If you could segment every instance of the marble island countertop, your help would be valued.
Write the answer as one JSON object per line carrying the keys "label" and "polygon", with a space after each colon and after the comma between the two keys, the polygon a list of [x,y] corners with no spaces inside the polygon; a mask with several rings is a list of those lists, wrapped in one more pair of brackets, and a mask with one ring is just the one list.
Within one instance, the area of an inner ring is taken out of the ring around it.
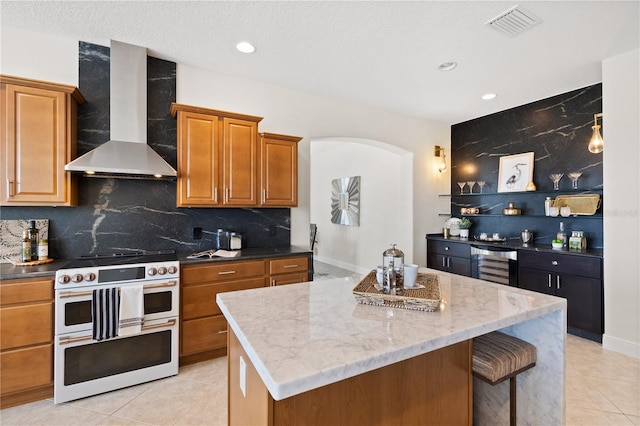
{"label": "marble island countertop", "polygon": [[[550,314],[561,314],[565,319],[566,303],[564,299],[424,268],[420,271],[437,274],[441,284],[442,302],[437,312],[427,312],[363,305],[355,301],[351,290],[358,283],[350,279],[338,279],[218,294],[217,303],[275,401],[282,399],[432,351],[480,335]],[[553,327],[560,329],[559,320],[553,320]]]}

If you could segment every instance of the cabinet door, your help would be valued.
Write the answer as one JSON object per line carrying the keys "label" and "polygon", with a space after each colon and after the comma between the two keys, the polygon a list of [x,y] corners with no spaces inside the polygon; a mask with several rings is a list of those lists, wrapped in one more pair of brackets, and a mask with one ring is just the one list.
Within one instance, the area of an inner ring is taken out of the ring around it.
{"label": "cabinet door", "polygon": [[223,118],[223,141],[222,162],[222,180],[224,191],[224,205],[233,206],[257,206],[257,123],[233,118]]}
{"label": "cabinet door", "polygon": [[227,334],[227,323],[223,315],[218,315],[209,317],[186,321],[182,322],[181,337],[181,343],[180,354],[181,356],[193,354],[224,347],[226,346]]}
{"label": "cabinet door", "polygon": [[4,352],[0,354],[0,370],[2,373],[0,376],[0,386],[3,395],[12,392],[25,390],[53,383],[53,357],[52,344]]}
{"label": "cabinet door", "polygon": [[297,144],[301,138],[262,133],[260,142],[261,184],[261,206],[293,207],[297,206],[298,191],[297,186]]}
{"label": "cabinet door", "polygon": [[471,276],[471,264],[470,259],[457,257],[449,257],[448,260],[449,269],[448,271],[455,274],[466,276]]}
{"label": "cabinet door", "polygon": [[558,274],[555,276],[556,282],[556,295],[563,297],[567,299],[567,325],[573,327],[599,334],[604,333],[603,322],[603,313],[602,309],[603,303],[602,292],[603,294],[602,282],[596,279],[564,274]]}
{"label": "cabinet door", "polygon": [[308,281],[308,273],[296,273],[292,274],[275,275],[270,277],[270,282],[271,286],[276,286],[280,285],[300,283]]}
{"label": "cabinet door", "polygon": [[178,165],[177,188],[177,206],[216,206],[221,204],[221,200],[218,194],[219,188],[219,170],[218,165],[220,153],[219,138],[220,138],[219,117],[198,113],[181,111],[178,114],[178,141],[177,145]]}
{"label": "cabinet door", "polygon": [[520,267],[518,271],[518,286],[525,289],[542,293],[553,295],[555,294],[555,274],[541,270]]}
{"label": "cabinet door", "polygon": [[0,192],[2,205],[72,205],[73,199],[69,173],[64,171],[64,166],[71,158],[71,145],[69,127],[74,117],[67,117],[71,112],[71,105],[67,106],[67,94],[57,91],[7,84],[3,84],[1,105],[2,127],[1,138],[2,166]]}

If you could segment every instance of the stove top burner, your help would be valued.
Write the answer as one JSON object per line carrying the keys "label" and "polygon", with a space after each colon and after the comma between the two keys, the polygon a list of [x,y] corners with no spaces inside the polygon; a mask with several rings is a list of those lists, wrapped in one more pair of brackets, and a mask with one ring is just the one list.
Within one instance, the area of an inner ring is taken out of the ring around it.
{"label": "stove top burner", "polygon": [[117,265],[145,263],[157,262],[176,261],[178,260],[175,250],[158,250],[156,251],[137,251],[125,252],[103,253],[88,255],[84,255],[77,259],[71,262],[61,269],[75,269],[87,267],[95,267]]}

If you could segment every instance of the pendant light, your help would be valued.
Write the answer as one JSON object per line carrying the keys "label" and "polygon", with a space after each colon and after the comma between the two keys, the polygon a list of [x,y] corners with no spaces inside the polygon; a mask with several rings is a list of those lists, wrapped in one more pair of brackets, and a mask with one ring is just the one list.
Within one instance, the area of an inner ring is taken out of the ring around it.
{"label": "pendant light", "polygon": [[594,115],[594,126],[592,126],[593,134],[589,143],[588,149],[591,153],[596,154],[603,152],[603,143],[604,145],[603,139],[600,133],[601,126],[597,122],[597,118],[603,116],[602,112]]}

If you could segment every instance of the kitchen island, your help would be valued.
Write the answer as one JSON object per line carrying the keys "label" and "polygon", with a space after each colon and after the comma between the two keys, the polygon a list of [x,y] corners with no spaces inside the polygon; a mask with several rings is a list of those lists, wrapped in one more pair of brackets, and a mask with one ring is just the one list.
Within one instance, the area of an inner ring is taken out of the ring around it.
{"label": "kitchen island", "polygon": [[437,275],[441,288],[442,301],[437,312],[424,312],[357,304],[351,291],[357,283],[349,278],[218,294],[217,301],[229,325],[229,424],[325,424],[338,421],[343,424],[489,424],[508,422],[509,402],[508,381],[492,387],[471,377],[471,342],[474,337],[496,330],[519,337],[537,347],[537,366],[518,376],[518,420],[523,423],[564,424],[566,303],[563,299],[429,269],[420,271]]}

